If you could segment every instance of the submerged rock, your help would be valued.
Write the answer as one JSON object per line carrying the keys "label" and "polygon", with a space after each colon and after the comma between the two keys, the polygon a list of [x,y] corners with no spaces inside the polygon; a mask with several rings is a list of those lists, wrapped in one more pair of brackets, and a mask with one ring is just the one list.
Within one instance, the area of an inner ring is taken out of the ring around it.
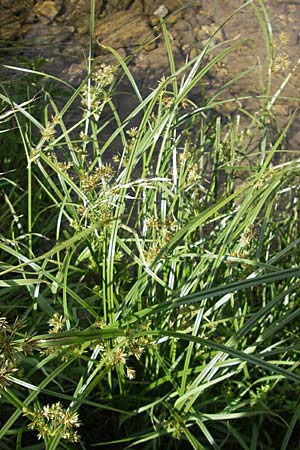
{"label": "submerged rock", "polygon": [[[205,95],[212,96],[230,80],[236,79],[235,83],[230,83],[222,98],[229,98],[257,94],[263,91],[266,84],[267,69],[266,64],[267,58],[266,45],[255,9],[249,5],[234,15],[234,10],[242,6],[240,0],[212,0],[208,2],[183,0],[95,0],[95,25],[94,46],[97,63],[105,62],[114,63],[114,57],[97,43],[111,46],[124,58],[136,54],[131,60],[131,68],[138,83],[146,93],[155,86],[158,79],[169,73],[169,63],[164,41],[159,25],[162,16],[166,22],[177,69],[189,59],[197,57],[207,45],[211,46],[205,62],[232,44],[243,41],[233,52],[229,53],[211,69],[205,80]],[[45,71],[69,80],[77,85],[85,75],[89,48],[90,16],[90,0],[0,0],[0,56],[6,63],[21,55],[23,59],[43,58],[50,62],[43,67]],[[296,5],[286,0],[265,2],[273,29],[273,41],[270,35],[274,60],[273,67],[271,95],[274,95],[291,72],[289,83],[280,94],[289,97],[299,98],[300,90],[300,78],[298,66],[300,36],[299,32],[300,10]],[[232,114],[239,105],[249,107],[255,110],[262,106],[256,98],[218,106],[218,113]],[[280,108],[280,103],[276,101],[273,110],[283,124],[293,106],[291,102],[287,108]],[[225,20],[232,15],[231,20]],[[240,76],[245,70],[245,76]]]}
{"label": "submerged rock", "polygon": [[36,14],[39,21],[44,24],[51,23],[58,15],[61,9],[62,5],[62,0],[47,0],[43,1],[40,1],[36,3],[33,9]]}
{"label": "submerged rock", "polygon": [[148,39],[151,35],[151,29],[148,24],[146,16],[138,11],[128,11],[118,11],[111,14],[102,20],[97,20],[95,26],[95,36],[97,41],[101,44],[108,45],[116,49],[127,47],[137,47]]}
{"label": "submerged rock", "polygon": [[13,41],[17,39],[20,35],[21,27],[22,26],[21,22],[17,16],[10,10],[9,9],[5,9],[1,11],[0,22],[0,40],[5,41]]}

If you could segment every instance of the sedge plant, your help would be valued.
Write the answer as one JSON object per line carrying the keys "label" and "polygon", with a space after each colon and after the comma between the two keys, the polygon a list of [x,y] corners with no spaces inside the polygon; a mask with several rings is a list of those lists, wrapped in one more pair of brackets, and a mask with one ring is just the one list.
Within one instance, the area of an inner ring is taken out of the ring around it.
{"label": "sedge plant", "polygon": [[[272,92],[272,33],[264,3],[251,0],[239,8],[254,7],[265,37],[269,69],[262,93],[257,98],[259,113],[241,110],[231,117],[222,117],[215,108],[226,101],[219,98],[226,86],[209,99],[197,96],[207,72],[242,43],[236,41],[213,49],[213,37],[200,54],[177,69],[165,20],[161,19],[160,26],[170,63],[170,71],[146,97],[141,92],[127,64],[114,49],[106,47],[115,57],[115,65],[94,64],[91,38],[88,75],[77,88],[64,84],[69,96],[63,105],[44,87],[42,114],[34,109],[39,96],[18,101],[4,84],[0,95],[3,145],[18,133],[18,151],[22,152],[23,169],[22,184],[10,164],[1,175],[1,264],[0,373],[1,401],[0,448],[37,449],[107,448],[174,449],[297,449],[295,429],[300,417],[299,326],[299,158],[286,158],[285,136],[294,118],[275,136],[269,131],[272,108],[283,92]],[[126,76],[139,103],[124,117],[120,117],[114,100],[121,77]]]}

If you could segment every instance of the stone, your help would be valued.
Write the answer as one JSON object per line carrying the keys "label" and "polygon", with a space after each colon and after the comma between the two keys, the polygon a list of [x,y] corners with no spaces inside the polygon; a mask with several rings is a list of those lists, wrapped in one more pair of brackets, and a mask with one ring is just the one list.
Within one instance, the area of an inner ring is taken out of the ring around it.
{"label": "stone", "polygon": [[168,25],[174,25],[178,20],[178,15],[174,14],[169,15],[166,19],[167,26]]}
{"label": "stone", "polygon": [[9,10],[5,9],[1,11],[0,20],[0,40],[6,41],[8,43],[9,41],[13,41],[19,37],[21,30],[21,24],[18,17]]}
{"label": "stone", "polygon": [[149,27],[145,16],[138,13],[133,13],[130,11],[119,11],[109,15],[108,17],[100,21],[96,21],[95,26],[95,36],[98,43],[110,46],[115,49],[133,47],[137,47],[143,43],[149,38],[153,38],[150,27]]}
{"label": "stone", "polygon": [[162,3],[162,0],[158,0],[154,1],[144,1],[144,10],[145,14],[150,15],[155,14],[155,11],[159,10],[160,11],[164,11],[168,10],[168,13],[172,13],[182,8],[187,3],[186,1],[176,0],[164,0]]}
{"label": "stone", "polygon": [[[169,13],[164,17],[168,29],[177,69],[189,58],[193,58],[201,53],[206,44],[210,44],[208,53],[203,59],[203,65],[211,58],[239,40],[243,40],[242,45],[226,56],[210,70],[203,80],[207,97],[213,96],[228,80],[237,79],[223,95],[229,98],[261,93],[261,87],[266,83],[266,54],[263,34],[257,17],[251,5],[245,7],[224,24],[224,22],[241,4],[240,0],[137,0],[95,0],[95,41],[111,46],[125,59],[139,48],[140,44],[147,43],[131,61],[130,67],[138,84],[144,92],[149,92],[149,86],[156,86],[163,73],[169,74],[169,63],[160,28],[160,18],[153,13],[163,6]],[[32,61],[40,57],[52,60],[44,70],[59,77],[70,78],[75,85],[80,82],[86,73],[85,66],[89,50],[89,30],[90,0],[0,0],[0,37],[2,45],[1,57],[3,62],[14,65],[19,54]],[[297,108],[300,94],[300,73],[298,66],[300,36],[299,31],[300,8],[296,6],[296,1],[281,0],[265,2],[273,29],[274,43],[274,56],[283,53],[289,57],[290,65],[286,71],[273,74],[271,95],[275,94],[290,71],[292,72],[289,82],[280,94],[283,97],[294,97],[294,103],[288,102],[289,108],[283,107],[277,100],[272,111],[278,121],[283,124],[292,110]],[[95,58],[101,62],[116,63],[114,55],[95,44]],[[243,106],[253,112],[259,107],[256,96],[252,101],[249,97]],[[230,102],[229,106],[223,108],[225,115],[234,108],[240,107],[237,102]],[[280,37],[282,33],[288,34],[288,42],[284,43]],[[238,76],[248,68],[253,66],[252,70],[242,77]],[[212,35],[223,22],[223,26],[211,40]],[[298,133],[295,140],[299,142]]]}
{"label": "stone", "polygon": [[117,11],[125,11],[130,9],[132,1],[130,0],[110,0],[106,2],[105,1],[106,5],[105,11],[107,15],[108,15],[112,14]]}
{"label": "stone", "polygon": [[71,83],[76,84],[80,84],[84,76],[87,72],[87,67],[85,64],[81,63],[79,64],[71,64],[68,68],[68,81]]}
{"label": "stone", "polygon": [[34,6],[34,11],[38,17],[40,22],[44,23],[45,24],[52,22],[60,12],[62,4],[60,1],[50,0],[44,0],[46,1],[41,1]]}
{"label": "stone", "polygon": [[163,4],[161,5],[153,11],[153,15],[157,16],[161,18],[164,18],[168,13],[169,12],[167,7]]}

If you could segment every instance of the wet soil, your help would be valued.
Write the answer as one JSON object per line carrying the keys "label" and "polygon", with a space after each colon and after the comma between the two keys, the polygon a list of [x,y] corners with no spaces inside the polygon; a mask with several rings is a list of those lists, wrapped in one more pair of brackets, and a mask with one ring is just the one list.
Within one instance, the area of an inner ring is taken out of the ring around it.
{"label": "wet soil", "polygon": [[[115,63],[114,56],[98,44],[110,45],[124,58],[137,52],[129,65],[143,93],[148,94],[162,76],[169,73],[166,49],[158,27],[160,16],[164,16],[167,24],[177,67],[200,53],[213,35],[212,46],[218,47],[210,52],[210,57],[237,41],[241,42],[237,49],[229,54],[209,72],[205,82],[206,95],[211,96],[226,83],[234,79],[222,96],[231,100],[218,108],[221,115],[233,114],[237,109],[246,107],[253,112],[261,107],[259,101],[246,99],[232,102],[235,98],[260,94],[267,85],[267,45],[263,34],[267,32],[261,25],[265,13],[260,1],[252,2],[233,15],[234,11],[244,3],[239,0],[212,0],[208,1],[162,0],[96,0],[94,45],[96,62]],[[23,58],[32,61],[48,60],[42,69],[77,85],[85,74],[89,46],[90,0],[4,0],[0,0],[0,60],[18,65]],[[264,2],[270,21],[273,37],[269,51],[273,56],[273,76],[271,95],[275,94],[289,75],[289,82],[281,92],[281,96],[292,97],[295,101],[277,100],[271,110],[281,128],[299,104],[296,99],[300,97],[300,79],[298,67],[300,42],[300,1],[270,0]],[[296,119],[288,137],[288,145],[295,149],[300,147],[300,127]],[[239,76],[244,71],[248,72],[243,77]],[[125,104],[124,108],[131,107]]]}

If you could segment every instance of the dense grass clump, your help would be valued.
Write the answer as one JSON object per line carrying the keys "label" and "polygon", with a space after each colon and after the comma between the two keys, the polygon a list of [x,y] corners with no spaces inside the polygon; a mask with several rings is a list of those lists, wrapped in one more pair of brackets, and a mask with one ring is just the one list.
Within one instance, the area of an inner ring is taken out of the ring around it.
{"label": "dense grass clump", "polygon": [[[285,135],[294,117],[276,137],[269,127],[273,106],[282,93],[271,94],[272,69],[263,92],[257,96],[258,112],[243,111],[224,119],[214,108],[223,102],[216,93],[213,98],[197,100],[205,74],[241,43],[235,42],[213,54],[210,42],[199,56],[176,70],[165,22],[160,23],[170,61],[170,76],[163,78],[147,97],[143,97],[127,65],[112,48],[117,64],[93,66],[91,45],[88,76],[77,89],[66,86],[64,104],[44,82],[42,94],[15,99],[10,85],[1,84],[1,148],[0,263],[1,267],[0,370],[1,403],[0,448],[7,449],[137,448],[144,449],[291,449],[298,448],[296,428],[300,416],[299,389],[299,274],[299,177],[300,159],[286,158]],[[121,76],[127,76],[139,103],[125,118],[119,116],[114,97]],[[271,36],[263,1],[254,6],[265,32],[268,64],[272,68]]]}

